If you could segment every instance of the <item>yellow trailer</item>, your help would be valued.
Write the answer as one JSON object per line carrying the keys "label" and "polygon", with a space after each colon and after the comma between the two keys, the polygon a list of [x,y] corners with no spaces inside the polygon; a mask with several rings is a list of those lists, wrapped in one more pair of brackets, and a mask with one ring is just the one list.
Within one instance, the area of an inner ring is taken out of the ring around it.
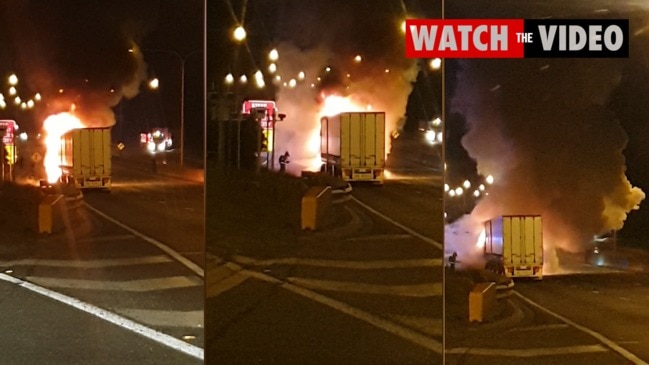
{"label": "yellow trailer", "polygon": [[62,160],[61,166],[63,171],[62,180],[65,182],[74,183],[75,187],[82,189],[90,189],[94,188],[107,189],[111,188],[111,128],[82,128],[80,129],[75,129],[62,136],[61,143],[61,156]]}

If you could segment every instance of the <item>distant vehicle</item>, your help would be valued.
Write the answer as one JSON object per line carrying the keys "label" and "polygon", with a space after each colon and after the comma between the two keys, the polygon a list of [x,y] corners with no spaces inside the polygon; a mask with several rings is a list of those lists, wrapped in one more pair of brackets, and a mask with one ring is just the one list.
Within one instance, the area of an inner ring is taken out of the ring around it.
{"label": "distant vehicle", "polygon": [[168,151],[173,149],[173,142],[171,133],[169,132],[167,128],[154,128],[148,133],[140,133],[140,143],[151,153]]}
{"label": "distant vehicle", "polygon": [[98,188],[111,190],[111,128],[82,128],[80,129],[74,129],[61,137],[61,166],[63,173],[61,178],[62,182],[74,183],[75,187],[82,189],[89,189]]}
{"label": "distant vehicle", "polygon": [[534,277],[542,280],[543,268],[543,247],[542,218],[538,215],[509,215],[498,217],[485,222],[484,254],[487,260],[486,268],[509,277]]}
{"label": "distant vehicle", "polygon": [[385,112],[350,112],[321,118],[321,156],[322,162],[321,171],[340,177],[346,181],[370,181],[382,184],[384,180],[385,158]]}

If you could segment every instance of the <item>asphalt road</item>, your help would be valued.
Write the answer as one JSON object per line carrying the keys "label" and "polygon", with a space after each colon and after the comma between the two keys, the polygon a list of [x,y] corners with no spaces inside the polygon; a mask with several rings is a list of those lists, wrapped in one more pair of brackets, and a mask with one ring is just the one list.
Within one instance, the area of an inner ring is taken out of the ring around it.
{"label": "asphalt road", "polygon": [[[63,215],[64,229],[47,236],[25,233],[23,239],[3,243],[3,256],[0,266],[6,275],[3,283],[4,327],[17,329],[6,333],[0,345],[4,354],[12,353],[11,363],[119,363],[194,364],[202,363],[204,284],[200,264],[203,253],[202,238],[202,185],[145,173],[116,161],[113,171],[114,185],[111,193],[99,192],[85,193],[83,199],[68,201],[67,213]],[[12,332],[15,339],[7,338]]]}
{"label": "asphalt road", "polygon": [[[388,180],[384,186],[355,186],[351,196],[342,197],[334,207],[335,222],[318,232],[297,234],[290,243],[276,244],[274,236],[257,243],[264,257],[255,256],[255,250],[247,246],[238,251],[231,248],[228,257],[209,256],[206,277],[206,359],[208,364],[234,363],[323,364],[345,363],[374,364],[400,363],[415,364],[442,364],[442,254],[438,246],[442,228],[441,178],[433,179],[431,167],[410,165],[403,168],[408,170],[409,178]],[[420,219],[412,219],[414,210],[421,214]],[[274,256],[268,248],[279,247]],[[396,162],[392,167],[401,168]],[[293,249],[285,248],[292,243]]]}

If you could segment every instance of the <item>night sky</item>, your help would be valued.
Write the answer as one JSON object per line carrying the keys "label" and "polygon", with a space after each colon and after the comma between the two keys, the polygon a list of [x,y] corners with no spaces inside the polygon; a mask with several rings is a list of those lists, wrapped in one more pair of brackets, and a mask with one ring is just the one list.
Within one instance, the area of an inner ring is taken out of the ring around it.
{"label": "night sky", "polygon": [[[72,102],[94,124],[112,124],[110,109],[118,112],[114,138],[128,140],[139,133],[149,123],[169,127],[176,131],[179,125],[180,95],[180,61],[170,51],[183,55],[203,48],[203,2],[199,0],[87,1],[58,0],[53,1],[21,0],[0,3],[0,75],[3,79],[3,94],[7,94],[6,77],[13,71],[19,76],[18,94],[30,97],[38,91],[44,98],[31,112],[12,107],[2,111],[7,117],[14,118],[27,130],[36,131],[45,117],[51,113],[67,110]],[[203,95],[203,54],[199,52],[186,60],[186,115],[187,137],[195,130],[195,136],[202,136]],[[159,77],[161,86],[155,96],[141,84],[152,77]],[[142,51],[143,63],[138,61],[137,55],[128,52],[134,42]]]}

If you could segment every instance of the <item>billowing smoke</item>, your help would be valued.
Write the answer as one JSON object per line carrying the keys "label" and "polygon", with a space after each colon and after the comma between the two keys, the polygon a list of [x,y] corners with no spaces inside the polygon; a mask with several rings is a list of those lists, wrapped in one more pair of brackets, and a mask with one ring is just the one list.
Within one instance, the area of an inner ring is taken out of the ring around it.
{"label": "billowing smoke", "polygon": [[[353,105],[346,109],[337,110],[337,112],[354,111],[382,111],[386,113],[386,142],[389,150],[390,133],[399,131],[403,125],[408,97],[417,74],[418,69],[415,61],[403,58],[383,59],[362,59],[357,61],[354,54],[337,55],[335,50],[322,46],[303,51],[290,44],[284,44],[277,48],[280,56],[277,66],[277,74],[282,78],[278,83],[277,104],[280,112],[288,115],[287,120],[277,125],[276,146],[289,151],[295,160],[314,161],[319,160],[319,117],[322,111],[324,100],[327,96],[334,95],[346,98]],[[304,72],[305,80],[299,81],[300,72]],[[314,169],[314,165],[307,162],[304,167]],[[291,78],[297,82],[295,87],[290,86]]]}
{"label": "billowing smoke", "polygon": [[479,222],[504,214],[542,214],[546,248],[559,247],[572,252],[579,251],[594,235],[621,229],[629,211],[638,208],[645,195],[639,188],[633,187],[626,177],[623,151],[627,142],[627,135],[607,106],[609,95],[619,81],[620,60],[584,60],[573,59],[548,61],[524,60],[471,61],[462,63],[452,107],[466,116],[469,128],[461,143],[477,163],[478,172],[484,176],[493,175],[495,183],[489,189],[489,194],[480,201],[472,213],[473,220]]}
{"label": "billowing smoke", "polygon": [[141,83],[146,76],[146,67],[137,43],[149,26],[142,20],[147,19],[146,12],[155,8],[154,2],[146,1],[133,4],[123,1],[101,3],[72,1],[25,1],[2,2],[1,8],[6,31],[10,33],[11,44],[10,48],[21,77],[21,87],[42,94],[42,101],[36,109],[38,114],[37,121],[42,122],[48,115],[76,108],[76,113],[87,126],[111,126],[116,122],[111,108],[123,98],[131,98],[137,95]]}

